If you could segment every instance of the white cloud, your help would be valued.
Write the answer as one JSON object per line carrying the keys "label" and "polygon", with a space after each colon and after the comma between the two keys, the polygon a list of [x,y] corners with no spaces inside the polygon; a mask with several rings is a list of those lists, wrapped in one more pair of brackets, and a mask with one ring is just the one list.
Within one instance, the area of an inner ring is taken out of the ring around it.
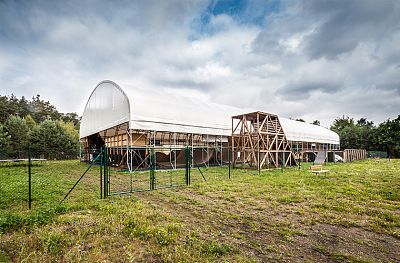
{"label": "white cloud", "polygon": [[[397,116],[400,105],[400,84],[398,78],[400,71],[400,29],[393,24],[400,15],[398,3],[389,9],[391,2],[382,7],[377,1],[367,2],[368,7],[359,7],[357,0],[352,3],[347,11],[345,2],[325,6],[320,1],[294,2],[283,2],[277,11],[266,12],[262,23],[245,23],[251,16],[248,10],[262,10],[263,1],[247,7],[242,19],[229,14],[209,15],[209,22],[202,21],[202,16],[207,12],[208,1],[145,1],[118,3],[68,1],[64,3],[6,2],[0,5],[0,22],[3,26],[0,30],[0,78],[2,82],[0,93],[30,96],[40,93],[42,97],[55,103],[60,110],[81,112],[91,91],[97,83],[104,79],[111,79],[119,83],[129,83],[140,86],[170,89],[217,102],[246,108],[259,109],[295,118],[300,117],[310,122],[318,118],[326,127],[337,116],[347,115],[380,121]],[[355,16],[348,16],[351,11],[355,12]],[[390,10],[389,15],[385,15],[386,10]]]}

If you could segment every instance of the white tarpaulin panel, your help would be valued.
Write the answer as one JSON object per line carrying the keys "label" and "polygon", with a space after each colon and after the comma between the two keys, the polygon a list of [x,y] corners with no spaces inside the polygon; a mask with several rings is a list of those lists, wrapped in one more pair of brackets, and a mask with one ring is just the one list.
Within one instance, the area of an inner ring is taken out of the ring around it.
{"label": "white tarpaulin panel", "polygon": [[133,129],[203,134],[230,136],[231,132],[231,116],[240,113],[240,109],[208,102],[201,99],[188,97],[183,94],[178,94],[168,91],[153,90],[138,88],[127,85],[120,87],[112,81],[102,81],[95,89],[90,97],[83,114],[81,124],[80,137],[82,138],[122,123],[129,121],[129,128]]}
{"label": "white tarpaulin panel", "polygon": [[284,118],[280,117],[279,116],[279,120],[287,139],[291,141],[299,141],[320,143],[339,144],[339,136],[334,132],[326,128],[316,125],[306,123]]}
{"label": "white tarpaulin panel", "polygon": [[81,119],[80,132],[80,138],[86,137],[90,135],[129,121],[130,120],[129,109],[129,99],[119,87],[113,83],[108,81],[104,81],[97,85],[97,86],[90,96]]}
{"label": "white tarpaulin panel", "polygon": [[[242,114],[245,110],[209,102],[202,99],[187,96],[171,91],[138,88],[127,85],[120,87],[112,81],[102,81],[96,87],[89,98],[82,117],[80,134],[81,138],[129,121],[129,128],[133,129],[187,133],[216,135],[231,136],[231,116]],[[279,118],[288,140],[339,144],[339,138],[337,134],[325,128],[283,118]]]}
{"label": "white tarpaulin panel", "polygon": [[130,99],[131,105],[131,116],[130,129],[138,129],[176,132],[202,134],[206,134],[230,136],[231,132],[231,119],[232,113],[240,113],[239,109],[209,102],[202,99],[185,96],[184,91],[180,95],[170,91],[150,90],[127,86],[123,86]]}

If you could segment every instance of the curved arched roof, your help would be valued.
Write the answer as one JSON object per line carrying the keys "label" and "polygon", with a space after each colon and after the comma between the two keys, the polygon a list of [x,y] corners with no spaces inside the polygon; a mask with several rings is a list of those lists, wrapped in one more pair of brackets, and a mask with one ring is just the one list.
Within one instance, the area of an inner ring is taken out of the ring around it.
{"label": "curved arched roof", "polygon": [[220,135],[230,135],[231,131],[231,113],[238,114],[240,110],[236,108],[230,107],[208,102],[204,100],[174,93],[169,91],[151,90],[125,85],[121,88],[116,83],[106,80],[99,83],[92,93],[87,103],[82,117],[80,133],[81,138],[129,121],[129,129],[165,131],[188,133]]}
{"label": "curved arched roof", "polygon": [[289,141],[299,141],[320,143],[339,144],[339,135],[336,133],[326,128],[316,125],[310,124],[281,117],[279,117],[279,121],[286,136]]}
{"label": "curved arched roof", "polygon": [[[164,131],[216,135],[231,136],[232,116],[244,113],[241,109],[209,102],[205,100],[163,90],[150,90],[124,85],[122,88],[112,81],[106,80],[98,84],[90,96],[82,116],[80,131],[80,137],[83,138],[123,123],[129,122],[129,129]],[[280,121],[288,140],[339,144],[339,138],[337,134],[325,128],[318,126],[291,120],[279,117]]]}
{"label": "curved arched roof", "polygon": [[80,128],[80,138],[83,138],[101,131],[111,128],[115,126],[130,121],[130,102],[129,98],[123,90],[114,82],[105,80],[99,83],[92,92],[87,102],[82,116]]}

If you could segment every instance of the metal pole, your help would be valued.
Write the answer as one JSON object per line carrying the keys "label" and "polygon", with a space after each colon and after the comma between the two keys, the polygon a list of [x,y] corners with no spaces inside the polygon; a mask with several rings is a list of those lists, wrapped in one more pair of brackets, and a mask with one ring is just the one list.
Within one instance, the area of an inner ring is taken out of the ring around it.
{"label": "metal pole", "polygon": [[222,135],[220,135],[220,166],[224,165],[223,164],[223,148],[222,139]]}
{"label": "metal pole", "polygon": [[[132,161],[132,156],[130,156],[130,161],[129,159],[130,165],[130,171],[129,169],[130,177],[130,191],[132,194],[133,190],[133,176],[132,172],[133,168],[132,170],[133,166]],[[132,150],[131,147],[133,146],[130,146],[128,150],[129,152],[126,154],[130,155]]]}
{"label": "metal pole", "polygon": [[104,161],[102,157],[102,148],[100,148],[100,161],[101,159],[100,168],[100,199],[103,199],[103,163]]}
{"label": "metal pole", "polygon": [[176,155],[177,147],[176,138],[176,134],[175,132],[173,133],[174,137],[174,149],[175,147],[174,154],[174,169],[178,168],[176,166]]}
{"label": "metal pole", "polygon": [[[194,152],[193,147],[193,132],[191,135],[191,153],[192,157],[194,153],[193,150]],[[190,164],[191,166],[192,167],[193,167],[193,163],[194,164],[192,160]]]}
{"label": "metal pole", "polygon": [[185,151],[185,169],[186,167],[185,171],[186,185],[189,186],[190,184],[190,151],[189,146],[186,146]]}
{"label": "metal pole", "polygon": [[299,170],[301,169],[301,163],[300,165],[301,160],[301,156],[299,150],[299,146],[297,142],[296,146],[297,148],[298,160],[299,164],[298,162]]}
{"label": "metal pole", "polygon": [[150,188],[151,190],[155,190],[155,162],[154,149],[154,145],[151,149],[150,156]]}
{"label": "metal pole", "polygon": [[187,187],[189,185],[188,180],[188,162],[187,157],[188,159],[187,154],[187,152],[188,150],[186,145],[185,150],[185,179]]}
{"label": "metal pole", "polygon": [[108,168],[107,151],[107,147],[108,146],[104,145],[103,150],[103,154],[104,176],[104,186],[103,190],[104,192],[103,197],[106,198],[107,198],[108,182]]}
{"label": "metal pole", "polygon": [[31,150],[29,147],[28,152],[28,206],[30,210],[31,208],[32,198],[31,194],[32,190],[31,177],[31,165],[32,167],[31,158]]}
{"label": "metal pole", "polygon": [[[188,149],[188,181],[190,186],[191,182],[191,171],[192,163],[191,154],[190,154],[191,152],[189,148]],[[192,150],[193,152],[193,149]]]}
{"label": "metal pole", "polygon": [[95,163],[98,160],[99,156],[97,156],[92,162],[89,166],[77,181],[69,191],[64,197],[61,201],[60,204],[65,200],[78,184],[85,175],[89,170]]}
{"label": "metal pole", "polygon": [[108,173],[107,178],[107,196],[110,196],[111,188],[110,180],[111,176],[111,169],[107,169]]}
{"label": "metal pole", "polygon": [[231,150],[228,145],[228,178],[231,179],[231,156],[230,152]]}

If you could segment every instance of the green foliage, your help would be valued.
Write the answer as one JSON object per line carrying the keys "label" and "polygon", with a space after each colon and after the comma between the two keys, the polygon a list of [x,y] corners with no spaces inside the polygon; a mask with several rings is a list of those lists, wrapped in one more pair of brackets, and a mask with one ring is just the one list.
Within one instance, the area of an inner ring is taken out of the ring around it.
{"label": "green foliage", "polygon": [[13,94],[9,97],[5,96],[0,96],[0,122],[5,122],[10,115],[16,115],[22,117],[26,116],[29,112],[29,104],[27,100],[23,97],[19,99],[15,96]]}
{"label": "green foliage", "polygon": [[0,124],[0,158],[4,157],[2,156],[7,156],[11,150],[11,139],[10,141],[11,136],[5,131],[3,125]]}
{"label": "green foliage", "polygon": [[30,131],[31,130],[36,126],[36,121],[34,120],[30,114],[29,114],[25,116],[24,119]]}
{"label": "green foliage", "polygon": [[181,226],[173,223],[169,223],[162,227],[155,224],[154,225],[154,221],[158,222],[159,218],[157,218],[151,221],[147,218],[143,218],[139,216],[135,218],[131,218],[125,223],[124,230],[125,234],[130,237],[137,238],[144,241],[151,240],[155,241],[158,244],[162,246],[166,246],[174,242],[178,235],[181,231]]}
{"label": "green foliage", "polygon": [[64,206],[55,206],[57,207],[47,208],[46,207],[39,209],[33,213],[28,214],[14,213],[10,213],[12,212],[0,214],[0,233],[4,233],[6,232],[18,230],[23,228],[29,231],[34,227],[48,224],[53,222],[55,216],[63,213],[67,211],[67,208]]}
{"label": "green foliage", "polygon": [[24,119],[23,119],[18,116],[11,115],[7,119],[4,124],[4,128],[10,137],[10,144],[12,149],[11,154],[12,157],[21,157],[24,153],[26,150],[29,137],[28,136],[29,129]]}
{"label": "green foliage", "polygon": [[6,255],[1,249],[0,252],[0,262],[5,262],[3,263],[11,262]]}
{"label": "green foliage", "polygon": [[58,112],[56,108],[47,101],[42,100],[39,95],[34,96],[30,102],[23,97],[19,100],[15,95],[10,96],[0,96],[0,124],[4,123],[0,128],[0,158],[27,158],[29,144],[32,144],[32,149],[33,157],[58,158],[75,158],[79,153],[79,116],[75,113],[67,113],[65,114]]}
{"label": "green foliage", "polygon": [[61,121],[45,120],[34,128],[31,133],[30,140],[30,145],[33,152],[38,155],[43,156],[50,159],[57,158],[55,159],[73,158],[78,155],[79,145],[79,136],[77,136],[77,131],[73,131],[73,129],[70,124],[66,124]]}
{"label": "green foliage", "polygon": [[232,248],[229,246],[225,244],[216,242],[217,241],[211,241],[203,243],[202,248],[202,253],[213,256],[219,257],[232,251]]}
{"label": "green foliage", "polygon": [[331,126],[330,129],[338,134],[340,138],[340,141],[341,149],[357,148],[359,148],[352,144],[356,141],[355,140],[356,134],[354,133],[355,127],[354,120],[351,118],[347,117],[343,117],[335,119],[335,120]]}
{"label": "green foliage", "polygon": [[36,97],[33,97],[31,103],[30,101],[30,106],[32,113],[33,118],[38,122],[42,122],[47,119],[49,119],[49,118],[54,120],[62,118],[61,117],[61,115],[56,109],[53,105],[51,105],[49,101],[44,101],[40,99],[40,95],[36,95]]}
{"label": "green foliage", "polygon": [[79,128],[80,118],[77,113],[65,113],[64,115],[63,113],[61,118],[64,122],[69,123],[67,122],[72,122],[75,127],[78,128]]}
{"label": "green foliage", "polygon": [[[235,169],[230,180],[211,180],[176,189],[167,189],[124,196],[113,196],[105,200],[100,200],[98,195],[99,169],[92,168],[60,209],[53,212],[48,207],[56,206],[86,168],[86,164],[75,161],[50,161],[33,169],[34,196],[33,210],[26,211],[26,189],[20,199],[15,198],[14,182],[19,180],[18,189],[26,187],[26,170],[19,167],[0,167],[0,218],[10,215],[10,220],[0,219],[2,223],[9,222],[0,241],[0,261],[23,262],[91,262],[119,260],[125,262],[242,262],[295,261],[300,258],[304,261],[334,261],[337,254],[351,250],[355,259],[398,262],[396,242],[399,238],[400,217],[398,213],[400,197],[399,160],[370,160],[338,164],[325,164],[330,171],[327,175],[316,176],[307,171],[310,164],[302,163],[301,170],[297,167],[274,170],[255,171]],[[213,167],[203,170],[207,179],[214,175],[226,178],[227,167]],[[113,185],[127,182],[120,177],[113,177]],[[184,171],[176,170],[174,176],[184,178]],[[165,171],[159,171],[155,176],[161,176]],[[193,170],[193,177],[201,175]]]}
{"label": "green foliage", "polygon": [[354,121],[351,117],[350,119],[347,115],[346,117],[343,116],[339,118],[336,118],[330,128],[332,130],[336,132],[339,132],[343,130],[344,128],[349,127],[353,127],[354,125]]}
{"label": "green foliage", "polygon": [[382,123],[377,127],[373,136],[373,140],[376,146],[377,150],[382,150],[388,152],[389,156],[393,157],[398,158],[400,157],[400,114],[396,119],[392,120],[388,120]]}
{"label": "green foliage", "polygon": [[352,118],[346,117],[336,118],[331,127],[331,129],[339,134],[341,143],[341,149],[347,149],[356,148],[377,151],[384,151],[393,157],[400,157],[400,114],[395,120],[388,120],[379,124],[376,128],[373,123],[365,118],[361,118],[356,123]]}
{"label": "green foliage", "polygon": [[360,149],[373,150],[374,148],[372,143],[372,139],[374,131],[373,122],[369,122],[364,118],[359,119],[356,124],[353,119],[348,117],[343,117],[335,119],[330,129],[338,133],[340,137],[341,149]]}
{"label": "green foliage", "polygon": [[62,234],[64,233],[58,233],[48,232],[50,233],[46,233],[40,238],[41,244],[41,246],[43,250],[52,254],[56,255],[61,252],[62,252],[63,248],[67,246],[69,244],[68,240],[65,235]]}
{"label": "green foliage", "polygon": [[71,121],[67,122],[63,121],[57,121],[57,123],[59,126],[59,127],[63,129],[68,136],[70,136],[70,138],[76,142],[79,142],[79,133],[77,129],[75,128],[75,124]]}
{"label": "green foliage", "polygon": [[[10,97],[0,95],[0,123],[4,123],[10,115],[14,115],[18,116],[22,118],[27,117],[29,114],[33,120],[37,123],[39,123],[47,119],[58,120],[62,120],[66,122],[73,122],[76,127],[80,126],[79,125],[79,116],[75,113],[61,113],[57,111],[56,107],[52,105],[49,101],[45,101],[40,98],[40,95],[37,95],[31,99],[31,101],[26,100],[23,96],[19,99],[12,94]],[[31,123],[29,120],[28,127]]]}

